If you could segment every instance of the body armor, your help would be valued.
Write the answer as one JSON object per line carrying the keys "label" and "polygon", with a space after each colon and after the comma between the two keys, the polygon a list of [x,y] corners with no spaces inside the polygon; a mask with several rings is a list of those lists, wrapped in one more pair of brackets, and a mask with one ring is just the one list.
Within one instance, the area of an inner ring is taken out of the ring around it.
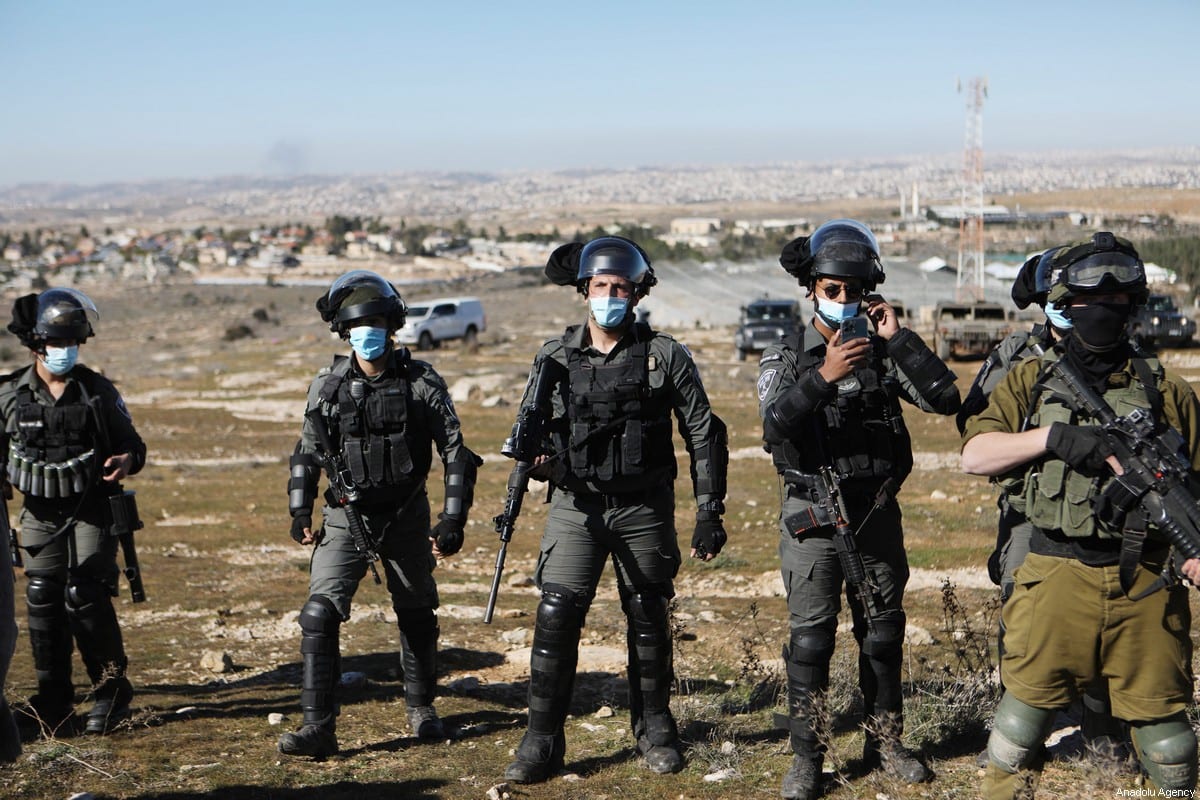
{"label": "body armor", "polygon": [[428,446],[421,448],[413,441],[408,428],[409,360],[397,357],[393,364],[394,375],[388,379],[372,381],[350,373],[350,360],[339,356],[320,391],[320,405],[355,484],[362,491],[362,503],[366,506],[392,504],[424,479],[430,469],[431,457]]}
{"label": "body armor", "polygon": [[[1024,497],[1026,513],[1031,523],[1042,530],[1061,530],[1065,536],[1079,538],[1094,536],[1105,539],[1120,539],[1123,532],[1098,522],[1093,506],[1093,500],[1114,477],[1110,474],[1094,477],[1080,474],[1063,461],[1052,457],[1031,465],[1024,478]],[[1052,384],[1039,383],[1035,390],[1035,401],[1031,406],[1026,427],[1048,427],[1056,422],[1074,425],[1094,425],[1095,421],[1079,415],[1071,409],[1064,397],[1054,392]],[[1131,379],[1126,386],[1106,388],[1102,397],[1120,417],[1140,408],[1152,412],[1156,420],[1161,419],[1160,409],[1155,409],[1146,389],[1138,379]],[[1161,380],[1163,371],[1157,359],[1145,359],[1148,368],[1147,373],[1156,381]],[[1057,359],[1057,352],[1048,352],[1043,358],[1043,363]]]}
{"label": "body armor", "polygon": [[654,334],[646,325],[637,325],[637,340],[629,349],[629,359],[610,365],[589,365],[579,349],[567,349],[570,395],[567,406],[569,455],[568,462],[570,472],[576,479],[605,481],[620,476],[634,476],[661,470],[674,477],[676,466],[671,437],[670,395],[665,391],[656,393],[651,390],[648,373],[654,368],[648,342]]}
{"label": "body armor", "polygon": [[31,386],[23,385],[17,388],[14,415],[18,429],[10,440],[7,466],[9,482],[26,495],[51,499],[76,497],[84,492],[90,482],[90,472],[95,462],[96,429],[86,398],[90,395],[85,385],[94,373],[84,367],[76,366],[73,373],[80,389],[75,400],[51,406],[38,403]]}
{"label": "body armor", "polygon": [[[822,466],[832,466],[841,478],[853,482],[861,480],[865,488],[872,492],[885,478],[894,477],[898,486],[912,469],[911,439],[904,422],[899,404],[900,382],[883,368],[882,340],[874,340],[875,352],[870,364],[839,382],[837,396],[813,415],[810,435],[771,446],[772,457],[778,472],[794,469],[806,474],[816,474]],[[821,363],[821,358],[801,349],[799,334],[791,334],[784,343],[797,353],[797,376]]]}

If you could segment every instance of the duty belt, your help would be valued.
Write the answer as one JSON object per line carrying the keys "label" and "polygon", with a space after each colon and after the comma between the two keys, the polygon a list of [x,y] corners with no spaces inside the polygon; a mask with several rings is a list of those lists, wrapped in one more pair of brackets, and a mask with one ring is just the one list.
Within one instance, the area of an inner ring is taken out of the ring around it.
{"label": "duty belt", "polygon": [[572,493],[579,505],[590,505],[601,506],[606,510],[642,505],[648,505],[652,499],[658,492],[654,490],[641,490],[632,492],[610,493],[577,492]]}

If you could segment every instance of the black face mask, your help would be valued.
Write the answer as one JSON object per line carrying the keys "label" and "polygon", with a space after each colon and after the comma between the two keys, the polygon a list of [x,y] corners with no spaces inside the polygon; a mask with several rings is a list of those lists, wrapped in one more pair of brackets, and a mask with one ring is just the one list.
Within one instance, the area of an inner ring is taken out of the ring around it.
{"label": "black face mask", "polygon": [[1126,326],[1131,314],[1132,306],[1127,303],[1092,303],[1084,306],[1072,306],[1067,308],[1067,316],[1072,321],[1074,333],[1087,348],[1097,351],[1106,351],[1114,348],[1124,339]]}

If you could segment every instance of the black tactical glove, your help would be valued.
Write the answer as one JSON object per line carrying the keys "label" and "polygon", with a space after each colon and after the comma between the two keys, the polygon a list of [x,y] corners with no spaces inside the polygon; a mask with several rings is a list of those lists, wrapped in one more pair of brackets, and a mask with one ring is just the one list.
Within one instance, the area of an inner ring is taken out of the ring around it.
{"label": "black tactical glove", "polygon": [[703,559],[710,554],[714,556],[720,552],[727,540],[727,535],[724,529],[722,521],[719,516],[698,516],[691,544],[697,558]]}
{"label": "black tactical glove", "polygon": [[439,515],[439,521],[431,532],[431,536],[435,541],[438,549],[443,556],[450,556],[460,551],[464,542],[464,521]]}
{"label": "black tactical glove", "polygon": [[1060,422],[1054,422],[1051,427],[1047,442],[1048,451],[1062,460],[1079,472],[1086,475],[1099,475],[1106,467],[1106,458],[1113,453],[1097,429],[1092,427],[1068,425]]}
{"label": "black tactical glove", "polygon": [[291,537],[298,543],[302,543],[305,537],[305,528],[311,529],[312,525],[312,519],[311,515],[299,515],[292,518],[290,533]]}

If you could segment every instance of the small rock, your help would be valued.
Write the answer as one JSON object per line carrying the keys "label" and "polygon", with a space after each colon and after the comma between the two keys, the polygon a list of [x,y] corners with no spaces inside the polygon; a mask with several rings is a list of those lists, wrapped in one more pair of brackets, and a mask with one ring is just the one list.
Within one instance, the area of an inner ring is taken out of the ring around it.
{"label": "small rock", "polygon": [[70,796],[67,800],[96,800],[93,794],[89,792],[84,792],[82,793],[77,793]]}
{"label": "small rock", "polygon": [[528,629],[521,627],[502,632],[500,638],[507,643],[517,645],[524,645],[528,637]]}
{"label": "small rock", "polygon": [[178,715],[182,715],[191,713],[195,712],[199,709],[194,706],[181,707],[174,712]]}
{"label": "small rock", "polygon": [[225,673],[233,671],[233,661],[231,656],[227,652],[209,650],[203,652],[200,661],[200,668],[215,673]]}
{"label": "small rock", "polygon": [[596,724],[584,722],[580,723],[580,727],[589,732],[596,732],[606,730],[606,727],[603,725]]}
{"label": "small rock", "polygon": [[517,572],[511,574],[507,580],[507,585],[510,587],[522,587],[536,585],[534,580],[531,576]]}
{"label": "small rock", "polygon": [[613,717],[615,713],[612,707],[607,705],[603,705],[597,710],[594,715],[597,718],[609,718]]}
{"label": "small rock", "polygon": [[493,395],[485,398],[481,403],[481,407],[486,408],[500,407],[507,406],[509,402],[499,395]]}
{"label": "small rock", "polygon": [[729,755],[733,754],[736,750],[736,746],[730,741],[726,740],[727,741],[723,741],[720,747],[720,752],[724,755]]}
{"label": "small rock", "polygon": [[582,780],[581,776],[576,773],[566,773],[561,776],[563,781],[570,782],[578,782]]}
{"label": "small rock", "polygon": [[720,782],[732,779],[738,777],[738,770],[731,768],[725,768],[706,774],[703,778],[703,782]]}
{"label": "small rock", "polygon": [[285,718],[285,717],[282,713],[275,712],[268,714],[268,723],[273,726],[281,725]]}
{"label": "small rock", "polygon": [[930,493],[930,498],[936,500],[944,500],[948,497],[947,493],[939,489],[935,489]]}
{"label": "small rock", "polygon": [[510,786],[506,783],[502,783],[491,787],[486,794],[487,800],[506,800],[511,797],[509,790]]}

